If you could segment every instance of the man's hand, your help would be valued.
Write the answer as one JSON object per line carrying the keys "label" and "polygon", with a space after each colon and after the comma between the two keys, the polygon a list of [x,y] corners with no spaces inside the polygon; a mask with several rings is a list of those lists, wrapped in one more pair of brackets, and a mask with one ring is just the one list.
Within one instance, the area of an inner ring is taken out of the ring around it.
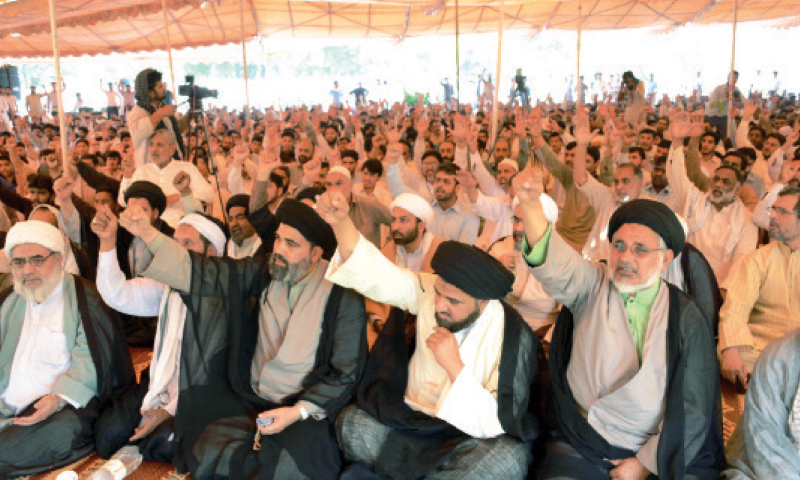
{"label": "man's hand", "polygon": [[174,116],[178,108],[174,105],[165,105],[161,107],[154,113],[163,117],[168,116]]}
{"label": "man's hand", "polygon": [[239,141],[232,151],[233,160],[236,162],[243,162],[249,158],[250,154],[250,150],[246,143],[242,141]]}
{"label": "man's hand", "polygon": [[302,418],[298,407],[285,407],[267,411],[259,414],[258,418],[273,418],[273,423],[267,426],[258,426],[259,432],[263,435],[271,435],[279,433],[294,423]]}
{"label": "man's hand", "polygon": [[187,196],[192,193],[191,186],[191,177],[186,173],[182,171],[176,174],[173,180],[173,185],[180,194],[182,196]]}
{"label": "man's hand", "polygon": [[97,207],[97,212],[91,224],[91,230],[97,235],[100,240],[100,251],[109,251],[115,248],[116,244],[116,238],[118,227],[118,222],[117,218],[106,205]]}
{"label": "man's hand", "polygon": [[521,204],[532,202],[539,202],[539,199],[544,190],[543,171],[539,168],[536,169],[530,168],[531,162],[528,167],[514,177],[512,184],[515,192]]}
{"label": "man's hand", "polygon": [[751,99],[745,102],[742,113],[742,118],[743,120],[752,118],[758,109],[758,106],[755,100]]}
{"label": "man's hand", "polygon": [[172,418],[172,415],[163,408],[158,408],[145,411],[139,424],[130,440],[131,441],[137,441],[152,433],[158,426]]}
{"label": "man's hand", "polygon": [[636,457],[631,457],[623,460],[610,460],[611,463],[615,465],[615,468],[609,471],[609,475],[610,479],[629,480],[644,480],[651,474],[641,463]]}
{"label": "man's hand", "polygon": [[401,128],[403,129],[392,128],[386,132],[386,137],[389,144],[400,142],[402,136],[405,132],[405,127]]}
{"label": "man's hand", "polygon": [[402,153],[403,151],[402,144],[398,143],[390,143],[388,147],[387,152],[385,158],[388,165],[399,163],[402,159]]}
{"label": "man's hand", "polygon": [[147,243],[153,240],[157,236],[158,232],[151,224],[150,218],[140,206],[130,206],[120,215],[119,224],[133,235],[138,237]]}
{"label": "man's hand", "polygon": [[43,397],[34,404],[35,412],[29,416],[25,417],[17,417],[13,422],[14,425],[21,426],[31,426],[39,423],[45,420],[55,413],[62,409],[67,404],[61,397],[51,394]]}
{"label": "man's hand", "polygon": [[430,335],[426,341],[426,345],[432,352],[437,362],[448,374],[452,383],[454,383],[464,367],[460,354],[458,342],[452,332],[443,327],[437,326],[434,329],[434,333]]}
{"label": "man's hand", "polygon": [[670,115],[670,130],[672,137],[674,143],[688,136],[692,133],[692,126],[689,115],[687,113],[680,111],[673,111]]}
{"label": "man's hand", "polygon": [[736,386],[738,379],[744,387],[747,385],[747,370],[744,361],[743,361],[739,347],[731,347],[724,350],[722,354],[722,360],[721,371],[724,377]]}
{"label": "man's hand", "polygon": [[457,174],[458,182],[460,187],[466,195],[470,203],[473,204],[477,201],[478,194],[477,189],[478,185],[476,180],[470,171],[461,170]]}
{"label": "man's hand", "polygon": [[66,175],[62,175],[61,177],[56,180],[53,186],[54,191],[59,204],[63,206],[63,202],[71,201],[70,197],[73,191],[75,183],[72,178],[71,178]]}
{"label": "man's hand", "polygon": [[332,190],[321,195],[316,204],[316,211],[324,220],[333,226],[341,223],[349,219],[349,215],[350,205],[344,197],[342,193],[337,190]]}

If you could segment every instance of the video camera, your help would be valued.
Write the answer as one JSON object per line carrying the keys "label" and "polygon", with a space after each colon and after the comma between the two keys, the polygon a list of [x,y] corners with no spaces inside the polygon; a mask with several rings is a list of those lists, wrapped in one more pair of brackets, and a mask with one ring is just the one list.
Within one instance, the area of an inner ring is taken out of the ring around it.
{"label": "video camera", "polygon": [[179,95],[189,97],[189,104],[195,107],[205,98],[218,98],[218,91],[209,89],[204,87],[195,86],[194,80],[195,80],[193,75],[187,75],[185,78],[186,85],[182,85],[178,87],[178,91]]}

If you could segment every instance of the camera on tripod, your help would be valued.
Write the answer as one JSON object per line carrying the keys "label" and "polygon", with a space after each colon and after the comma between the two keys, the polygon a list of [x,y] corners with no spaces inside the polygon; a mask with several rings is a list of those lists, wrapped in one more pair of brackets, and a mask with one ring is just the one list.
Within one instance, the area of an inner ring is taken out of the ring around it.
{"label": "camera on tripod", "polygon": [[178,87],[178,91],[179,95],[189,97],[188,101],[192,108],[200,108],[201,101],[206,98],[218,98],[218,91],[209,89],[204,87],[195,86],[194,80],[195,80],[193,75],[187,75],[185,78],[186,85],[182,85]]}

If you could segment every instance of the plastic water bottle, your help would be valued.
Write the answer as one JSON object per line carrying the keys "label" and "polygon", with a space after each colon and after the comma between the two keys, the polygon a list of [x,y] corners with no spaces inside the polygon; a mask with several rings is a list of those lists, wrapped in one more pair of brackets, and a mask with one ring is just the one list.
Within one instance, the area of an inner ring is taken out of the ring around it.
{"label": "plastic water bottle", "polygon": [[122,480],[138,468],[142,461],[142,456],[136,446],[125,446],[116,453],[99,469],[92,473],[87,480]]}

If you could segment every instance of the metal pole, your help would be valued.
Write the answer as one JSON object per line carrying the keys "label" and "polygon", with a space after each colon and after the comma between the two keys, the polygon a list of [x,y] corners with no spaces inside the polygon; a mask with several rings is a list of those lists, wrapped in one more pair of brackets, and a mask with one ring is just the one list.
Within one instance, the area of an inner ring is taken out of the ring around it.
{"label": "metal pole", "polygon": [[457,83],[456,87],[457,99],[457,103],[460,104],[461,102],[460,87],[460,57],[459,38],[460,34],[459,17],[459,0],[455,0],[455,24],[456,32],[455,36],[456,56],[455,54],[456,62],[456,77]]}
{"label": "metal pole", "polygon": [[731,114],[731,109],[733,108],[733,104],[735,88],[734,78],[736,45],[736,36],[738,20],[738,8],[739,2],[738,0],[734,0],[734,10],[733,33],[732,45],[731,66],[728,82],[727,116],[726,123],[726,131],[730,137],[731,132],[727,132],[728,128],[732,125],[733,118]]}
{"label": "metal pole", "polygon": [[60,63],[60,56],[57,35],[57,26],[55,10],[55,0],[49,0],[49,7],[53,53],[55,68],[56,92],[61,143],[62,167],[65,173],[68,167],[67,152],[67,133],[65,112],[62,94],[62,81]]}
{"label": "metal pole", "polygon": [[498,27],[498,45],[497,58],[496,75],[494,85],[493,113],[492,118],[492,138],[497,138],[497,133],[499,127],[497,123],[499,119],[498,116],[499,112],[498,105],[499,93],[501,82],[500,78],[501,72],[502,44],[504,24],[504,0],[500,0]]}
{"label": "metal pole", "polygon": [[246,48],[245,38],[244,15],[244,2],[247,0],[240,0],[240,24],[242,39],[243,62],[245,86],[246,102],[246,124],[250,129],[251,112],[249,98],[248,75]]}
{"label": "metal pole", "polygon": [[169,29],[169,24],[168,20],[166,0],[162,0],[162,4],[164,23],[165,35],[166,33],[167,49],[169,62],[171,81],[171,89],[175,90],[176,86],[174,77],[173,58],[172,60],[171,43]]}

